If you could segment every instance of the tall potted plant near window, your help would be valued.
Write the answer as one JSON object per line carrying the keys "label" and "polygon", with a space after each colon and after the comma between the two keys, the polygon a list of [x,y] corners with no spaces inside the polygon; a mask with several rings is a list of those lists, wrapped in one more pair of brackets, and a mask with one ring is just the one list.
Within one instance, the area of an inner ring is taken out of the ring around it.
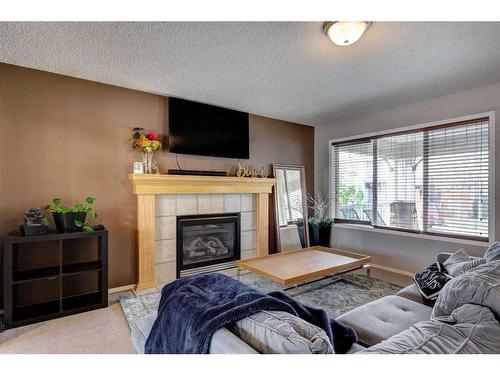
{"label": "tall potted plant near window", "polygon": [[310,208],[314,212],[313,216],[309,218],[309,223],[310,242],[311,246],[322,246],[329,247],[330,243],[331,228],[334,221],[326,215],[329,207],[329,200],[324,198],[321,192],[317,192],[315,196],[309,195],[307,199]]}

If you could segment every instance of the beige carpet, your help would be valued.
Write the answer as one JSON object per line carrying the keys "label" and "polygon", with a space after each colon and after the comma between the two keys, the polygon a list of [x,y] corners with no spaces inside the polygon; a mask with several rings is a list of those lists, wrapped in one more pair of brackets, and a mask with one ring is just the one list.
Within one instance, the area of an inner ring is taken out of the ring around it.
{"label": "beige carpet", "polygon": [[99,354],[103,353],[114,354],[123,354],[132,353],[132,349],[129,329],[119,303],[113,301],[108,308],[96,310],[14,329],[0,333],[0,354]]}
{"label": "beige carpet", "polygon": [[[134,295],[129,291],[110,295],[110,304],[108,308],[91,311],[14,329],[0,333],[0,354],[116,354],[123,354],[132,353],[132,349],[129,328],[122,310],[118,301],[119,295],[132,296]],[[395,284],[407,285],[412,281],[406,277],[401,277],[382,271],[374,269],[373,276]]]}

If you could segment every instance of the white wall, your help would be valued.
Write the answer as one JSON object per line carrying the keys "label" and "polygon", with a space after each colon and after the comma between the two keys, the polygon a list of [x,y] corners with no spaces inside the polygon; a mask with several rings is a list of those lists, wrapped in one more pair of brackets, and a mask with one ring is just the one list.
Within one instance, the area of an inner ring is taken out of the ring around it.
{"label": "white wall", "polygon": [[[397,107],[378,111],[347,120],[337,121],[326,127],[315,127],[315,185],[317,190],[328,193],[329,161],[328,139],[366,134],[372,132],[387,130],[457,117],[492,111],[496,111],[497,121],[500,114],[500,83],[478,88]],[[371,231],[348,229],[334,226],[332,233],[332,247],[362,251],[372,255],[374,263],[412,272],[415,272],[435,261],[435,255],[442,251],[453,251],[459,248],[464,248],[470,253],[476,255],[482,255],[486,246],[475,246],[468,242],[461,243],[416,237],[405,236],[401,234],[380,233]],[[500,206],[498,199],[494,202],[496,215],[495,222],[495,232],[498,239],[500,231]],[[495,164],[500,167],[500,137],[497,130],[497,136],[495,141],[496,157]],[[495,196],[500,198],[500,172],[496,172]]]}

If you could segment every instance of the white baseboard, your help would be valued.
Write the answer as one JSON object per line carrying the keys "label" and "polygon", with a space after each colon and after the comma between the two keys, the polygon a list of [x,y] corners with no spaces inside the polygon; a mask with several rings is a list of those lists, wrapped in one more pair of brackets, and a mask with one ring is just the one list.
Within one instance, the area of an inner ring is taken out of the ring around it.
{"label": "white baseboard", "polygon": [[129,284],[131,285],[127,285],[113,288],[108,289],[108,294],[112,294],[122,292],[131,290],[135,289],[136,285],[137,284]]}
{"label": "white baseboard", "polygon": [[408,277],[412,277],[416,274],[415,273],[404,270],[399,269],[391,267],[372,263],[371,266],[373,268],[378,269],[397,274]]}

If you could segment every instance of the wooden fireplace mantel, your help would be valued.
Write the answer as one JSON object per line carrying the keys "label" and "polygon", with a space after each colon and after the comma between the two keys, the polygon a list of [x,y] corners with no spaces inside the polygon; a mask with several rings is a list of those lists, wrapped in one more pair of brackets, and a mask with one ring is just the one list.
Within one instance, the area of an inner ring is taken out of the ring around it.
{"label": "wooden fireplace mantel", "polygon": [[247,193],[256,194],[256,256],[268,255],[269,203],[269,197],[276,180],[272,178],[253,178],[231,177],[201,176],[168,175],[164,174],[130,174],[129,179],[133,187],[133,193],[137,195],[137,227],[138,249],[138,277],[136,290],[150,289],[158,286],[155,273],[155,195],[168,194],[234,194]]}
{"label": "wooden fireplace mantel", "polygon": [[134,194],[204,194],[243,193],[252,193],[256,194],[263,193],[270,194],[275,183],[275,178],[224,177],[214,176],[169,175],[165,174],[131,174],[128,179],[132,182]]}

